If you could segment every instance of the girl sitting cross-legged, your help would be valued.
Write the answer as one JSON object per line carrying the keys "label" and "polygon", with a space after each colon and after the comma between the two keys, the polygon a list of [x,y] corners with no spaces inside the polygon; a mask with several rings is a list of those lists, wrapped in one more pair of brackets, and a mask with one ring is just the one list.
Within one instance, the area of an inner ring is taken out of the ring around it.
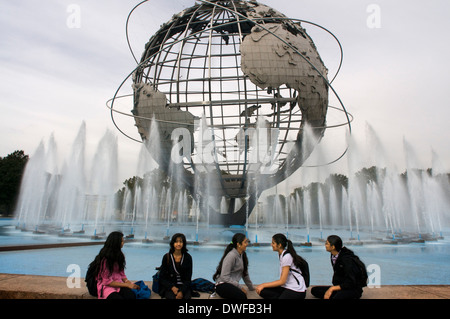
{"label": "girl sitting cross-legged", "polygon": [[285,235],[281,234],[277,234],[272,237],[272,249],[278,253],[280,265],[280,277],[278,280],[261,284],[256,287],[256,292],[265,299],[305,299],[307,288],[303,274],[307,272],[309,273],[308,266],[305,260],[300,256],[296,252],[291,241],[287,239]]}

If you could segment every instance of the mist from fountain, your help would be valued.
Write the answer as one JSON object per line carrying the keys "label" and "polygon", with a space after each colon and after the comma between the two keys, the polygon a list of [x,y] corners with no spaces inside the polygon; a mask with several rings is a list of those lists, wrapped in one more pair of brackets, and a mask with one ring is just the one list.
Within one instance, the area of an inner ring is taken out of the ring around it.
{"label": "mist from fountain", "polygon": [[[230,213],[230,200],[216,191],[221,188],[212,174],[214,170],[209,162],[196,166],[195,183],[193,193],[182,185],[175,163],[170,166],[168,179],[159,169],[156,157],[161,156],[158,125],[155,119],[150,128],[149,141],[151,147],[142,147],[136,168],[137,177],[132,185],[127,183],[123,189],[121,200],[117,197],[117,173],[119,169],[117,138],[108,130],[99,142],[91,163],[85,163],[86,125],[82,124],[72,146],[70,154],[59,170],[57,162],[57,147],[53,134],[49,139],[47,149],[42,141],[31,157],[25,171],[16,212],[17,226],[22,229],[43,233],[53,232],[66,236],[81,235],[102,237],[106,232],[119,228],[131,237],[140,237],[149,242],[169,237],[173,232],[184,232],[189,240],[198,243],[227,240],[236,231],[245,231],[253,242],[268,243],[274,232],[285,232],[293,241],[310,243],[314,241],[323,241],[324,232],[345,232],[350,240],[391,242],[421,240],[437,240],[449,224],[450,200],[450,188],[448,176],[436,152],[432,152],[432,171],[422,170],[413,146],[404,139],[404,154],[407,165],[404,174],[392,166],[377,135],[369,125],[367,131],[367,140],[373,150],[370,154],[373,167],[363,168],[365,152],[352,135],[347,138],[348,146],[346,179],[341,175],[329,175],[328,166],[308,167],[318,182],[299,186],[297,180],[290,179],[281,186],[277,186],[274,193],[265,192],[252,213],[248,211],[245,226],[227,227],[210,224],[209,215],[214,209],[221,214]],[[305,139],[302,147],[311,147],[317,140],[308,140],[309,133],[305,132]],[[259,180],[250,175],[253,185],[247,189],[257,191]],[[204,133],[209,129],[205,121],[201,121],[198,130]],[[315,147],[319,158],[324,157],[327,150]],[[234,208],[234,212],[240,207],[243,201],[237,199]],[[210,143],[208,131],[202,143]],[[198,192],[203,192],[203,202],[199,201]],[[266,169],[255,165],[252,169]],[[210,156],[198,153],[194,156]],[[303,174],[303,167],[297,174]]]}
{"label": "mist from fountain", "polygon": [[86,176],[85,156],[86,140],[86,126],[83,122],[73,143],[69,157],[65,160],[61,170],[58,170],[57,160],[58,156],[56,144],[53,133],[49,139],[47,151],[42,141],[30,160],[25,170],[21,186],[20,195],[16,210],[17,226],[25,230],[33,230],[37,233],[48,232],[63,233],[72,233],[71,227],[76,227],[79,234],[83,232],[84,224],[89,222],[94,223],[94,228],[112,219],[115,212],[115,201],[114,194],[117,183],[118,157],[117,139],[112,132],[107,131],[100,141],[90,167],[88,178]]}

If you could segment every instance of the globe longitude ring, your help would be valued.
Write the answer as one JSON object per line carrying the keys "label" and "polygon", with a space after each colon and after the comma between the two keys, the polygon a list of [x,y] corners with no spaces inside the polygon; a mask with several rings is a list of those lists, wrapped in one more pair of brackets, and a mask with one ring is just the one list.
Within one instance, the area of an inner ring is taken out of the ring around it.
{"label": "globe longitude ring", "polygon": [[[139,133],[160,168],[174,176],[201,199],[212,194],[219,198],[226,197],[228,206],[228,214],[212,214],[219,224],[243,224],[262,191],[272,187],[288,177],[304,163],[324,134],[328,109],[328,90],[332,90],[341,105],[340,110],[346,115],[346,123],[333,126],[347,125],[350,129],[351,118],[327,77],[327,70],[313,41],[297,20],[290,19],[274,9],[254,1],[203,1],[175,15],[152,36],[146,46],[138,65],[121,84],[114,97],[107,103],[114,123],[114,112],[123,113],[114,109],[115,100],[124,97],[119,95],[120,88],[131,78],[133,82],[133,116]],[[208,180],[208,195],[199,184]],[[236,202],[237,197],[244,200],[242,206]],[[181,160],[173,161],[181,153]],[[217,205],[208,203],[208,209]]]}

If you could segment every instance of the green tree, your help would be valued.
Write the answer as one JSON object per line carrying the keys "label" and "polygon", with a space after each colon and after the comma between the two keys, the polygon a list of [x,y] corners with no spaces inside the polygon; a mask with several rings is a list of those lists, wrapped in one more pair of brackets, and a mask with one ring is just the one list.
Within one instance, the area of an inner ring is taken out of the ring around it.
{"label": "green tree", "polygon": [[377,171],[377,167],[373,166],[369,168],[363,168],[355,174],[357,178],[363,181],[367,182],[372,181],[377,183],[378,181]]}
{"label": "green tree", "polygon": [[0,157],[0,213],[11,215],[13,213],[20,191],[20,186],[26,163],[28,162],[29,156],[25,154],[23,150],[18,150],[5,157]]}
{"label": "green tree", "polygon": [[326,184],[334,184],[335,187],[343,187],[346,189],[348,189],[348,177],[344,175],[340,174],[332,174],[325,180]]}

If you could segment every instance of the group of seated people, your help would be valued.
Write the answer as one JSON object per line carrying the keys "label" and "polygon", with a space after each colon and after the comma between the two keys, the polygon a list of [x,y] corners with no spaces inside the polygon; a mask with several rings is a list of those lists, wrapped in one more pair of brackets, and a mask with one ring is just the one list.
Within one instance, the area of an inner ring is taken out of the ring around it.
{"label": "group of seated people", "polygon": [[[275,234],[272,238],[272,250],[278,253],[280,266],[280,275],[278,280],[267,282],[254,286],[250,278],[248,270],[248,260],[246,252],[249,241],[243,233],[236,233],[226,248],[213,276],[215,283],[215,293],[225,299],[247,299],[247,290],[255,290],[263,299],[304,299],[309,285],[309,266],[305,259],[297,254],[291,241],[282,234]],[[108,236],[104,246],[91,264],[96,274],[98,299],[133,299],[137,297],[132,289],[140,289],[137,285],[128,280],[124,272],[126,263],[122,248],[124,244],[124,235],[120,232],[112,232]],[[325,244],[326,251],[330,253],[331,262],[334,272],[331,286],[316,286],[311,288],[311,294],[317,298],[330,299],[357,299],[362,296],[365,274],[361,274],[361,266],[355,263],[355,259],[363,265],[352,251],[343,246],[341,238],[335,235],[330,235]],[[173,299],[190,299],[193,295],[191,280],[193,269],[193,257],[188,253],[186,236],[179,232],[171,237],[169,252],[164,255],[161,262],[159,278],[159,293],[162,298]],[[241,279],[244,281],[246,288],[240,284]]]}

